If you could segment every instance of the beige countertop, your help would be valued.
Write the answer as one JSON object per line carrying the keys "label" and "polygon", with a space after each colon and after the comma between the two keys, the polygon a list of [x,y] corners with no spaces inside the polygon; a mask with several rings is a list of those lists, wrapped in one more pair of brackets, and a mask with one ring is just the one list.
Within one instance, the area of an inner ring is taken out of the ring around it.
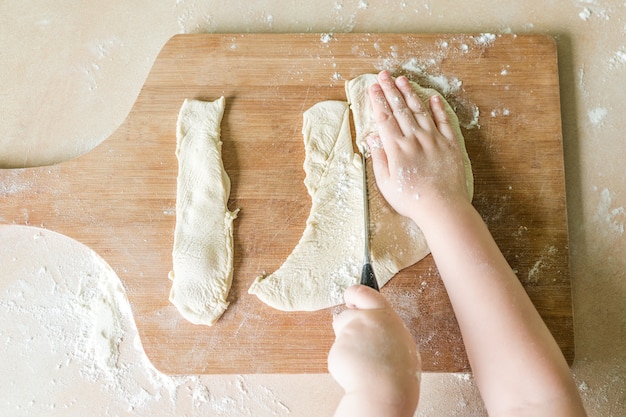
{"label": "beige countertop", "polygon": [[[0,3],[0,168],[54,164],[87,152],[108,137],[125,119],[162,45],[177,33],[293,32],[540,33],[555,36],[559,55],[564,146],[577,358],[571,367],[591,417],[626,415],[626,239],[626,189],[623,102],[626,71],[626,5],[623,1],[583,0],[567,2],[488,2],[424,1],[324,0],[308,3],[274,0],[259,2],[229,1],[111,2],[87,6],[65,1],[44,4],[29,1]],[[81,244],[56,233],[22,225],[0,226],[0,358],[0,410],[2,415],[149,415],[288,416],[331,415],[341,393],[329,375],[300,375],[166,376],[154,369],[146,359],[119,279],[98,256]],[[484,415],[471,374],[426,374],[423,380],[421,401],[416,415]],[[9,184],[0,184],[0,193],[16,192]]]}

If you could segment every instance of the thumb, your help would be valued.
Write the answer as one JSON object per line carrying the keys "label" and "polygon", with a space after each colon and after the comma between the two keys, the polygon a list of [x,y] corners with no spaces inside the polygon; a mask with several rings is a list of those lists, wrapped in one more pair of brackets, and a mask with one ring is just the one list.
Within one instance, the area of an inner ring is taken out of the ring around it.
{"label": "thumb", "polygon": [[377,291],[367,286],[357,284],[347,288],[344,293],[344,298],[347,309],[333,319],[333,328],[336,336],[338,337],[346,326],[362,317],[363,313],[368,310],[381,310],[386,309],[389,305],[385,298]]}
{"label": "thumb", "polygon": [[389,305],[386,299],[377,291],[369,287],[362,285],[354,285],[347,288],[344,293],[344,297],[346,304],[349,308],[354,308],[362,310],[371,310],[387,308]]}
{"label": "thumb", "polygon": [[378,134],[372,133],[367,138],[367,143],[371,157],[372,162],[372,166],[374,173],[376,179],[386,180],[389,176],[389,172],[387,156],[385,150],[384,150],[382,141]]}

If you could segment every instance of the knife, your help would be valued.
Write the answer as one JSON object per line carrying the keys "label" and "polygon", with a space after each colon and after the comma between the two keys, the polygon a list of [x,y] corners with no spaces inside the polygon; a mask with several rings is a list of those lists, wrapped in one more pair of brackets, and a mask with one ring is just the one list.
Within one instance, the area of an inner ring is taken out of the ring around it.
{"label": "knife", "polygon": [[371,262],[369,243],[369,211],[367,187],[365,145],[361,151],[362,159],[363,196],[364,218],[364,263],[362,271],[360,284],[368,286],[379,292],[379,289],[375,274]]}

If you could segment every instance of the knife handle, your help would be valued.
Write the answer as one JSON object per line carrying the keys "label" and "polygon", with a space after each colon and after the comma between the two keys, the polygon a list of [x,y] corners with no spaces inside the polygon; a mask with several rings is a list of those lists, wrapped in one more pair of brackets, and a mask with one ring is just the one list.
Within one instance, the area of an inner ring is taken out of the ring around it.
{"label": "knife handle", "polygon": [[368,262],[363,265],[360,284],[364,285],[379,291],[379,289],[375,275],[371,263]]}

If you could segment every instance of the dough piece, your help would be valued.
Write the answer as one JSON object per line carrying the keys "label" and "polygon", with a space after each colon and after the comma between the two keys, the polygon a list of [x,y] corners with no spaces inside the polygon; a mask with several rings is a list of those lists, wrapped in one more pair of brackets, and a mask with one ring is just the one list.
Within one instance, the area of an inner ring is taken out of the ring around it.
{"label": "dough piece", "polygon": [[[362,228],[363,215],[361,158],[353,152],[347,104],[340,102],[321,102],[305,112],[303,131],[306,155],[304,169],[306,173],[305,184],[312,199],[312,206],[302,238],[280,268],[268,276],[257,277],[248,291],[270,306],[282,310],[316,310],[343,303],[343,291],[349,286],[359,282],[363,260],[364,232]],[[380,287],[384,286],[398,271],[419,261],[429,253],[425,238],[417,226],[410,220],[400,215],[388,205],[378,190],[370,164],[368,164],[368,188],[370,208],[370,245],[373,266]],[[345,87],[354,115],[357,144],[361,144],[369,133],[375,132],[375,125],[372,121],[367,89],[376,79],[376,75],[365,75],[349,82]],[[468,175],[468,189],[473,192],[473,178],[466,152],[465,164]],[[422,99],[437,92],[413,85]],[[456,115],[444,100],[455,129],[459,129]]]}
{"label": "dough piece", "polygon": [[185,100],[180,110],[177,125],[177,143],[176,152],[179,170],[177,182],[176,219],[173,252],[173,268],[168,277],[173,281],[169,298],[185,319],[195,324],[213,325],[229,305],[226,299],[231,286],[233,271],[233,244],[232,227],[238,211],[228,211],[227,203],[230,192],[230,180],[224,169],[221,153],[220,127],[225,101],[222,97],[214,102],[205,102],[194,100]]}
{"label": "dough piece", "polygon": [[362,221],[361,170],[360,158],[353,151],[349,123],[349,112],[347,102],[328,101],[317,104],[304,113],[303,133],[306,155],[304,165],[306,176],[304,182],[312,201],[312,205],[305,230],[299,242],[280,268],[269,276],[256,277],[248,292],[257,296],[260,300],[277,309],[288,311],[300,310],[311,311],[342,303],[344,289],[357,282],[362,265],[363,239]]}

